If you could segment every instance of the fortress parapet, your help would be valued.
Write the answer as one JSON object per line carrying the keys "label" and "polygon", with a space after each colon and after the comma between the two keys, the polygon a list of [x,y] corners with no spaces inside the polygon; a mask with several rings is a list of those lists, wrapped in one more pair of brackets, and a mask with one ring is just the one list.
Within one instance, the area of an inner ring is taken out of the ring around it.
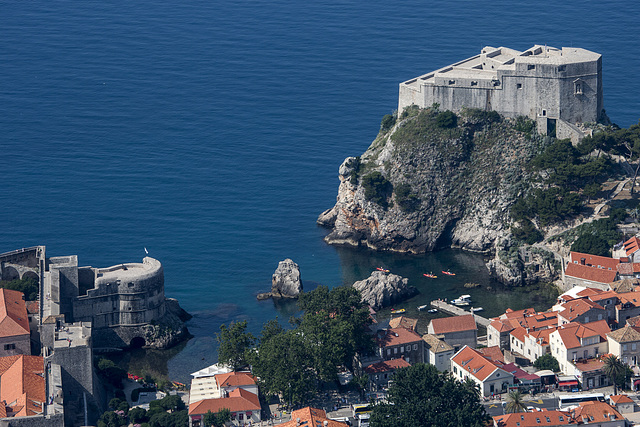
{"label": "fortress parapet", "polygon": [[[522,52],[504,47],[484,47],[480,54],[401,83],[399,89],[398,113],[413,103],[423,109],[438,103],[443,110],[459,111],[464,107],[495,111],[507,117],[526,116],[537,121],[539,129],[546,133],[547,129],[563,123],[573,124],[599,121],[603,115],[602,55],[580,48],[558,48],[536,45]],[[570,133],[577,131],[576,127],[565,130]]]}

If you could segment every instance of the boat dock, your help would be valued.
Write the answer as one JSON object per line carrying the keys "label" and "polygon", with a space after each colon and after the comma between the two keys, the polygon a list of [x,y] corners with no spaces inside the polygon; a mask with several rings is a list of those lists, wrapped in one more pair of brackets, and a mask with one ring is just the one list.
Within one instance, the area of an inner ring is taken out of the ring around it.
{"label": "boat dock", "polygon": [[438,309],[440,311],[450,314],[456,315],[460,315],[473,314],[475,319],[476,323],[486,328],[490,324],[490,320],[479,315],[462,309],[462,308],[456,306],[440,300],[435,300],[431,302],[431,306]]}

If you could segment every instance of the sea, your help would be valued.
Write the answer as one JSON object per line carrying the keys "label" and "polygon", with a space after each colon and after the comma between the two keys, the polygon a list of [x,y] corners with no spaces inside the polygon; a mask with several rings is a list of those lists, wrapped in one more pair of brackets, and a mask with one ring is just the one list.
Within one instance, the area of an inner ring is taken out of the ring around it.
{"label": "sea", "polygon": [[[276,317],[284,324],[298,312],[295,302],[257,301],[256,294],[270,289],[271,277],[280,260],[291,258],[300,266],[304,287],[350,285],[380,266],[406,277],[421,293],[401,306],[411,315],[417,315],[416,307],[436,298],[454,298],[466,292],[489,315],[497,315],[507,307],[544,306],[550,302],[539,292],[505,290],[487,276],[483,256],[447,249],[418,257],[328,246],[322,241],[327,231],[315,225],[318,214],[334,205],[338,187],[338,168],[345,157],[363,153],[379,131],[381,117],[397,108],[398,83],[478,53],[483,46],[504,46],[523,50],[535,44],[582,47],[603,54],[605,108],[611,120],[624,127],[637,123],[640,116],[640,58],[638,54],[640,3],[620,0],[593,2],[563,1],[415,1],[284,0],[206,1],[37,1],[0,2],[0,252],[36,245],[46,245],[48,256],[77,254],[81,265],[104,267],[124,262],[140,262],[147,252],[164,264],[166,296],[176,298],[193,317],[187,325],[194,338],[168,352],[140,352],[126,356],[130,370],[148,370],[185,383],[191,373],[217,361],[215,335],[221,324],[247,319],[250,331],[257,335],[265,321]],[[457,273],[455,277],[424,278],[423,273],[447,269]],[[463,288],[468,281],[482,285],[476,289]]]}

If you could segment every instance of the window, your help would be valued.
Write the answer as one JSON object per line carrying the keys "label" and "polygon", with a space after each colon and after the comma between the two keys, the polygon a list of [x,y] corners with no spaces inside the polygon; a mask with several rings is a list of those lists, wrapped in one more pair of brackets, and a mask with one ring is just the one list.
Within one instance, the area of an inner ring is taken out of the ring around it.
{"label": "window", "polygon": [[448,83],[449,85],[453,85],[455,84],[455,80],[449,80]]}
{"label": "window", "polygon": [[391,349],[387,349],[387,356],[390,356],[391,354]]}
{"label": "window", "polygon": [[517,83],[516,87],[518,88],[516,89],[522,89],[522,85],[521,83]]}
{"label": "window", "polygon": [[546,112],[547,113],[545,109],[543,109],[542,112],[542,116],[546,116]]}
{"label": "window", "polygon": [[4,346],[4,350],[12,350],[16,348],[16,347],[15,343],[11,343],[13,344],[5,344]]}
{"label": "window", "polygon": [[551,421],[549,417],[547,416],[545,416],[547,423],[550,423]]}
{"label": "window", "polygon": [[564,65],[562,65],[558,67],[558,71],[561,72],[565,71],[566,70],[566,66]]}
{"label": "window", "polygon": [[575,86],[575,94],[583,94],[582,87],[581,83],[576,83]]}
{"label": "window", "polygon": [[244,415],[243,413],[239,413],[238,416],[238,420],[242,421],[244,419]]}
{"label": "window", "polygon": [[535,69],[535,65],[531,64],[530,63],[527,67],[528,70],[533,70]]}
{"label": "window", "polygon": [[397,347],[393,349],[394,351],[393,350],[394,354],[396,354],[398,353],[398,348]]}
{"label": "window", "polygon": [[598,320],[602,320],[602,314],[598,314]]}
{"label": "window", "polygon": [[623,344],[623,350],[626,351],[627,351],[627,344]]}
{"label": "window", "polygon": [[404,353],[404,347],[400,347],[400,352],[403,353]]}
{"label": "window", "polygon": [[478,82],[476,81],[471,81],[471,86],[477,86],[478,84]]}
{"label": "window", "polygon": [[636,343],[632,343],[632,350],[636,350]]}
{"label": "window", "polygon": [[408,352],[411,351],[411,345],[407,345],[406,347],[406,351]]}
{"label": "window", "polygon": [[541,422],[539,418],[536,418],[536,422],[539,424]]}
{"label": "window", "polygon": [[413,350],[417,350],[418,349],[418,345],[417,344],[413,344]]}
{"label": "window", "polygon": [[559,421],[564,422],[564,417],[563,416],[559,416]]}

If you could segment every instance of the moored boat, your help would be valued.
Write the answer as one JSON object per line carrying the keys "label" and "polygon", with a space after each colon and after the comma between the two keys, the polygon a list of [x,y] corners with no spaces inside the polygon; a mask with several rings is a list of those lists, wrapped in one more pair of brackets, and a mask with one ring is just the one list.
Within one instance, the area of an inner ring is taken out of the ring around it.
{"label": "moored boat", "polygon": [[455,276],[455,273],[450,272],[449,270],[445,271],[443,269],[442,273],[449,276]]}
{"label": "moored boat", "polygon": [[438,277],[437,276],[432,274],[433,273],[425,274],[427,273],[422,274],[426,277],[434,279]]}
{"label": "moored boat", "polygon": [[422,305],[417,307],[418,311],[423,311],[427,309],[428,305],[426,304],[424,305]]}
{"label": "moored boat", "polygon": [[481,307],[473,307],[469,310],[472,312],[478,312],[483,311],[483,308]]}
{"label": "moored boat", "polygon": [[460,297],[451,301],[453,303],[452,304],[460,306],[468,306],[471,301],[471,296],[469,295],[461,295]]}
{"label": "moored boat", "polygon": [[381,271],[385,273],[389,273],[390,271],[390,270],[382,268],[383,267],[377,267],[376,270]]}
{"label": "moored boat", "polygon": [[435,309],[432,309],[428,310],[428,313],[437,313],[438,311],[438,310],[434,308]]}
{"label": "moored boat", "polygon": [[391,312],[393,314],[398,314],[405,313],[406,311],[406,310],[402,308],[403,309],[392,309]]}

